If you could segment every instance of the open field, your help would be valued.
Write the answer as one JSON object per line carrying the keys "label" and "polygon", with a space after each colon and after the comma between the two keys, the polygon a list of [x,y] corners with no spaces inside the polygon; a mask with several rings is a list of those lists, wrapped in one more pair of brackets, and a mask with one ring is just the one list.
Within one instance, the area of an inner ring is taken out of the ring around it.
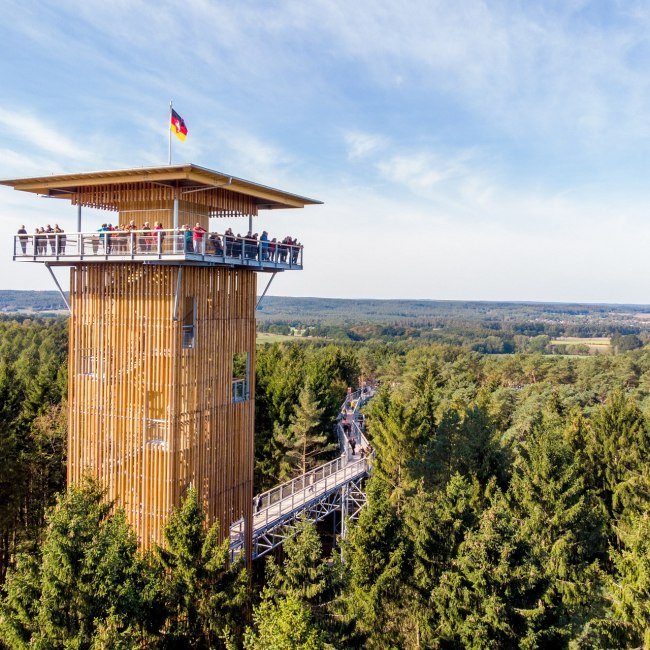
{"label": "open field", "polygon": [[590,354],[608,354],[611,348],[610,337],[593,337],[589,338],[575,337],[568,337],[560,337],[550,340],[550,346],[566,346],[567,351],[570,355],[571,347],[581,345],[587,345]]}
{"label": "open field", "polygon": [[550,341],[551,345],[581,345],[610,347],[610,337],[594,337],[590,338],[574,337],[560,337]]}
{"label": "open field", "polygon": [[297,337],[288,335],[265,332],[258,332],[257,335],[256,341],[258,345],[261,344],[281,342],[292,341],[300,340],[300,337]]}

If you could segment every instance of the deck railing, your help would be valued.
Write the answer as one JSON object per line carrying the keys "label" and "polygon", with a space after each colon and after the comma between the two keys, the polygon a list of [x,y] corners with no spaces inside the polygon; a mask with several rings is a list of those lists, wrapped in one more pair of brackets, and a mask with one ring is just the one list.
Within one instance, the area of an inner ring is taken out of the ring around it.
{"label": "deck railing", "polygon": [[43,233],[13,236],[13,256],[15,260],[54,261],[102,259],[111,260],[183,257],[230,264],[272,266],[283,268],[303,268],[303,246],[270,241],[265,241],[215,232],[196,233],[191,230],[183,231],[171,229],[155,230],[105,231],[70,233]]}
{"label": "deck railing", "polygon": [[367,471],[367,462],[365,457],[349,463],[346,456],[341,456],[336,459],[313,469],[302,475],[257,496],[254,503],[254,512],[255,530],[263,529],[270,524],[275,524],[283,515],[293,512],[296,508],[307,503],[313,498],[319,497],[343,483]]}

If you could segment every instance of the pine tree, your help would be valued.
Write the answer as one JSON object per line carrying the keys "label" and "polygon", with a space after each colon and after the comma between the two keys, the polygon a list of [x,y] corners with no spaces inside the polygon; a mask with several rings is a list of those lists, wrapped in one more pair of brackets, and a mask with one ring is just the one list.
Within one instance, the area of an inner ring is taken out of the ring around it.
{"label": "pine tree", "polygon": [[315,606],[323,603],[323,598],[329,589],[332,576],[330,567],[323,557],[322,545],[314,523],[302,517],[297,523],[295,536],[286,540],[284,544],[284,563],[278,564],[270,557],[267,566],[267,583],[276,595],[293,594],[306,604]]}
{"label": "pine tree", "polygon": [[[519,534],[519,525],[500,490],[496,489],[491,493],[488,507],[482,513],[478,529],[469,531],[460,545],[451,568],[443,573],[433,591],[431,601],[438,617],[438,625],[435,632],[437,644],[443,647],[482,648],[504,648],[517,647],[526,636],[530,623],[539,617],[539,610],[535,595],[535,588],[539,578],[537,569],[527,563],[528,547]],[[535,647],[522,643],[521,647]]]}
{"label": "pine tree", "polygon": [[585,451],[588,459],[587,474],[591,483],[603,502],[610,516],[616,517],[629,508],[643,509],[650,500],[650,469],[647,461],[650,456],[650,432],[639,409],[633,401],[619,391],[611,395],[606,404],[595,412],[590,423],[590,429]]}
{"label": "pine tree", "polygon": [[305,386],[301,391],[290,426],[285,430],[276,427],[275,437],[284,450],[284,456],[282,462],[282,477],[287,478],[304,473],[322,462],[322,455],[337,448],[336,443],[330,442],[328,434],[317,434],[316,430],[321,426],[321,418],[324,409],[320,407],[309,387]]}
{"label": "pine tree", "polygon": [[109,624],[116,642],[133,645],[135,638],[143,639],[146,635],[146,605],[143,599],[146,589],[135,536],[121,511],[111,514],[111,505],[103,501],[103,492],[94,481],[87,479],[83,486],[71,488],[59,498],[56,507],[47,515],[47,528],[40,555],[34,558],[20,557],[7,582],[7,595],[0,609],[0,637],[11,647],[91,647]]}
{"label": "pine tree", "polygon": [[321,621],[325,599],[332,586],[332,570],[323,557],[323,549],[314,524],[306,519],[300,519],[297,524],[296,535],[286,540],[284,546],[284,563],[278,564],[270,557],[266,568],[267,578],[261,602],[255,609],[253,616],[254,628],[247,630],[245,648],[326,648],[326,633],[315,624],[316,615]]}
{"label": "pine tree", "polygon": [[21,430],[16,421],[20,409],[21,389],[10,366],[2,362],[0,366],[0,493],[0,561],[0,585],[4,580],[14,547],[15,534],[25,491],[23,462],[24,458]]}
{"label": "pine tree", "polygon": [[510,491],[513,509],[521,519],[521,533],[531,547],[530,563],[543,577],[538,595],[545,614],[531,629],[529,636],[544,644],[561,644],[577,633],[599,605],[597,595],[600,590],[601,573],[598,560],[605,558],[605,534],[603,513],[597,501],[585,485],[583,470],[578,463],[559,428],[541,423],[520,448],[520,454],[515,462]]}
{"label": "pine tree", "polygon": [[309,609],[294,593],[278,598],[268,589],[264,589],[261,603],[255,607],[253,614],[254,628],[246,631],[244,641],[244,650],[334,650],[331,646],[326,644],[322,634],[311,620]]}
{"label": "pine tree", "polygon": [[430,647],[434,644],[437,621],[436,611],[431,605],[431,595],[443,572],[450,569],[465,535],[477,526],[479,514],[479,487],[477,481],[471,482],[456,472],[443,491],[426,492],[421,486],[415,495],[408,500],[405,510],[405,533],[410,539],[412,551],[412,575],[408,578],[413,590],[412,609],[416,624],[416,637],[413,643],[414,647]]}
{"label": "pine tree", "polygon": [[373,401],[368,416],[370,432],[373,446],[376,450],[377,456],[373,470],[377,478],[388,486],[391,502],[397,509],[398,514],[408,494],[415,488],[418,468],[416,462],[424,435],[425,428],[419,421],[415,413],[398,397],[392,397],[382,391]]}
{"label": "pine tree", "polygon": [[352,627],[356,635],[350,645],[361,644],[365,647],[378,649],[392,647],[407,634],[403,628],[412,626],[413,618],[403,615],[409,611],[408,583],[410,550],[407,538],[402,534],[401,523],[395,508],[390,502],[390,487],[375,474],[366,485],[367,506],[361,511],[357,524],[351,528],[348,538],[343,545],[346,576],[346,588],[339,603],[343,617]]}
{"label": "pine tree", "polygon": [[620,550],[612,550],[612,557],[615,567],[615,574],[608,582],[608,594],[612,603],[612,611],[614,619],[622,623],[629,636],[629,646],[650,648],[650,514],[646,512],[642,514],[633,513],[628,520],[617,527]]}
{"label": "pine tree", "polygon": [[226,641],[239,636],[243,624],[241,610],[247,606],[247,575],[241,564],[229,565],[229,543],[227,539],[219,543],[219,527],[217,522],[208,529],[205,528],[205,514],[196,489],[190,488],[180,508],[174,510],[165,528],[165,547],[157,550],[164,574],[160,589],[166,604],[167,619],[164,624],[166,642],[176,647],[199,648],[212,648],[225,647]]}

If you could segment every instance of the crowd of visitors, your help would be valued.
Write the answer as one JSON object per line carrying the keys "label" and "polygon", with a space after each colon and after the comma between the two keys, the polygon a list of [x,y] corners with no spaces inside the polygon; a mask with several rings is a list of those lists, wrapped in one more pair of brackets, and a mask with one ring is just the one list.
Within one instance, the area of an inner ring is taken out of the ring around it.
{"label": "crowd of visitors", "polygon": [[[88,253],[85,246],[92,247],[92,254],[117,254],[135,252],[141,253],[158,252],[176,252],[197,253],[225,257],[284,263],[294,265],[298,263],[302,246],[294,237],[287,236],[279,242],[276,238],[270,239],[266,229],[261,234],[249,232],[244,236],[236,234],[229,227],[222,236],[215,232],[209,232],[198,223],[192,228],[186,224],[176,230],[164,229],[160,222],[155,222],[152,228],[149,222],[144,222],[140,229],[132,219],[127,225],[114,225],[105,222],[91,238],[83,243],[83,252]],[[49,224],[44,228],[37,228],[33,236],[29,236],[24,225],[18,231],[20,247],[23,255],[27,254],[28,244],[33,243],[35,255],[65,255],[66,237],[56,223],[53,229]],[[169,243],[165,244],[167,235],[177,235],[170,238]],[[59,238],[54,235],[60,233]]]}
{"label": "crowd of visitors", "polygon": [[53,228],[49,223],[44,227],[37,227],[30,238],[24,224],[17,230],[18,239],[22,253],[26,255],[28,243],[33,242],[36,255],[48,255],[48,244],[50,248],[50,254],[55,255],[60,255],[65,254],[66,240],[66,236],[57,223]]}

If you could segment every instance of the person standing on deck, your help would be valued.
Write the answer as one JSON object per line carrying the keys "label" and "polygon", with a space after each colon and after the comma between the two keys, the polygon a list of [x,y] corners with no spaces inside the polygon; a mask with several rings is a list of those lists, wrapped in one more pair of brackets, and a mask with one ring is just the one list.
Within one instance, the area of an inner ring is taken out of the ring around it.
{"label": "person standing on deck", "polygon": [[154,239],[154,245],[156,246],[156,250],[160,249],[161,253],[163,249],[163,242],[165,235],[163,227],[161,222],[155,222],[154,229],[153,229],[156,236]]}
{"label": "person standing on deck", "polygon": [[193,230],[193,242],[194,252],[201,253],[205,252],[204,245],[203,247],[204,236],[207,231],[197,222]]}
{"label": "person standing on deck", "polygon": [[[25,255],[27,246],[28,236],[20,236],[19,240],[23,256]],[[18,235],[28,235],[24,225],[21,225],[17,232]]]}
{"label": "person standing on deck", "polygon": [[268,233],[264,230],[261,235],[259,239],[260,243],[260,261],[266,261],[268,258]]}
{"label": "person standing on deck", "polygon": [[55,223],[54,232],[58,234],[57,243],[57,255],[61,254],[65,254],[66,238],[63,229],[60,228],[58,224]]}
{"label": "person standing on deck", "polygon": [[[56,250],[55,249],[55,241],[54,230],[48,223],[44,232],[48,234],[47,239],[49,242],[52,254],[55,254]],[[44,252],[47,253],[47,246]]]}
{"label": "person standing on deck", "polygon": [[193,247],[192,243],[193,233],[190,229],[188,225],[184,224],[181,229],[183,238],[184,246],[184,250],[187,254],[187,252],[193,252]]}

